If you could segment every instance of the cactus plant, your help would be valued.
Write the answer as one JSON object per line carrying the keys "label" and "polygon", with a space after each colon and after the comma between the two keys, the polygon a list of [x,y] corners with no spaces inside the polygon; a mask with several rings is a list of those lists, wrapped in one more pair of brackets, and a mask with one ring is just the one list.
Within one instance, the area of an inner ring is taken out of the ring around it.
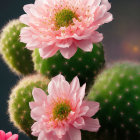
{"label": "cactus plant", "polygon": [[103,73],[98,76],[87,98],[87,99],[96,101],[100,102],[100,104],[101,108],[96,117],[98,117],[100,121],[102,127],[97,136],[96,135],[97,140],[123,140],[127,139],[134,140],[132,139],[138,140],[140,135],[140,64],[138,64],[130,62],[124,62],[122,63],[117,63],[103,72]]}
{"label": "cactus plant", "polygon": [[46,77],[38,75],[31,75],[33,76],[28,76],[21,80],[13,89],[10,96],[9,103],[9,108],[8,110],[11,122],[21,131],[26,133],[28,135],[34,139],[36,139],[36,138],[31,136],[31,127],[34,121],[31,119],[30,114],[29,102],[33,101],[32,92],[33,88],[35,87],[40,88],[47,92],[47,85],[49,80]]}
{"label": "cactus plant", "polygon": [[82,85],[83,84],[86,82],[86,83],[88,87],[93,83],[93,80],[98,73],[104,66],[105,61],[104,58],[104,54],[103,47],[101,43],[98,44],[94,44],[93,47],[93,51],[91,52],[86,52],[86,53],[79,49],[75,55],[70,59],[65,59],[59,52],[54,56],[50,58],[46,59],[43,59],[40,57],[38,49],[35,50],[32,55],[35,69],[36,70],[42,74],[47,76],[50,78],[51,78],[60,73],[65,76],[66,80],[70,82],[77,74]]}
{"label": "cactus plant", "polygon": [[30,73],[33,72],[33,64],[31,56],[31,51],[30,51],[25,48],[25,44],[20,42],[19,37],[19,33],[20,35],[21,28],[25,27],[25,25],[21,23],[18,19],[17,19],[9,22],[2,30],[1,36],[0,39],[0,51],[2,56],[4,60],[8,65],[12,71],[19,75],[25,75]]}

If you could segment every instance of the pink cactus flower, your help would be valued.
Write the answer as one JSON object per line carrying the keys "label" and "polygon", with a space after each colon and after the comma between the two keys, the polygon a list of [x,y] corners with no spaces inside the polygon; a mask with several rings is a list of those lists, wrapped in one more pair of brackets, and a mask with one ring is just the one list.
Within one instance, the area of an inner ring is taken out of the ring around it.
{"label": "pink cactus flower", "polygon": [[85,95],[85,90],[86,84],[84,84],[81,88],[80,85],[79,80],[76,76],[69,85],[69,83],[68,83],[62,75],[58,75],[52,79],[48,86],[48,91],[49,95],[45,95],[47,94],[39,88],[34,88],[33,92],[32,92],[34,100],[34,102],[30,102],[29,104],[31,109],[31,115],[32,119],[36,121],[31,127],[32,131],[32,135],[37,136],[38,136],[38,140],[81,140],[81,134],[80,129],[93,132],[97,132],[100,127],[100,125],[98,119],[95,119],[91,118],[99,109],[99,103],[90,101],[84,100],[83,99]]}
{"label": "pink cactus flower", "polygon": [[15,134],[13,136],[11,132],[6,133],[2,130],[0,130],[0,140],[18,140],[18,136],[19,135]]}
{"label": "pink cactus flower", "polygon": [[112,21],[112,14],[107,11],[110,10],[111,6],[108,0],[36,0],[34,4],[29,4],[24,6],[24,10],[26,13],[19,18],[21,22],[27,25],[27,27],[23,28],[20,35],[21,41],[22,42],[26,43],[26,47],[31,50],[34,50],[35,48],[39,48],[40,56],[43,58],[47,58],[52,56],[59,50],[65,59],[70,59],[76,52],[78,47],[86,52],[91,52],[93,48],[93,44],[102,41],[103,35],[96,31],[99,27],[105,23]]}

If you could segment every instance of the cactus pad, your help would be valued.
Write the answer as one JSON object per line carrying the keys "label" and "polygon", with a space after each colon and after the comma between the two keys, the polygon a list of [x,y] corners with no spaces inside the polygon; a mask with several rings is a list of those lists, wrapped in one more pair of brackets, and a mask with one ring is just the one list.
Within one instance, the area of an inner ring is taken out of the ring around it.
{"label": "cactus pad", "polygon": [[35,50],[32,55],[35,69],[36,70],[42,74],[47,76],[47,77],[51,78],[59,74],[60,73],[65,76],[66,80],[70,82],[73,78],[74,77],[78,75],[81,84],[83,84],[86,82],[88,88],[93,82],[93,80],[98,73],[104,66],[105,61],[104,58],[104,54],[103,47],[101,43],[98,44],[94,44],[93,47],[93,51],[91,52],[83,52],[82,50],[78,49],[78,50],[74,56],[70,59],[65,59],[59,52],[54,56],[50,58],[46,59],[43,59],[40,57],[38,49]]}
{"label": "cactus pad", "polygon": [[35,138],[31,136],[31,127],[34,122],[31,118],[30,115],[30,113],[29,102],[33,101],[32,91],[34,87],[40,88],[47,92],[47,89],[48,79],[42,76],[38,75],[34,75],[26,77],[19,82],[13,89],[10,96],[9,103],[9,109],[8,109],[11,122],[13,122],[14,126],[16,126],[20,131],[24,132],[28,135],[32,137],[33,139]]}
{"label": "cactus pad", "polygon": [[20,42],[19,36],[20,34],[21,28],[25,27],[24,23],[23,25],[17,18],[17,20],[13,20],[8,23],[2,30],[1,36],[0,39],[0,51],[2,56],[4,60],[5,61],[12,71],[19,75],[25,75],[33,72],[33,64],[31,56],[31,51],[30,51],[25,48],[25,44]]}
{"label": "cactus pad", "polygon": [[97,140],[134,140],[132,139],[138,140],[140,136],[140,64],[137,64],[129,62],[122,62],[124,63],[119,63],[115,64],[110,68],[109,68],[97,77],[95,84],[92,88],[88,96],[88,99],[91,100],[98,101],[100,104],[101,108],[96,117],[98,117],[100,121],[101,125],[101,130],[99,131]]}

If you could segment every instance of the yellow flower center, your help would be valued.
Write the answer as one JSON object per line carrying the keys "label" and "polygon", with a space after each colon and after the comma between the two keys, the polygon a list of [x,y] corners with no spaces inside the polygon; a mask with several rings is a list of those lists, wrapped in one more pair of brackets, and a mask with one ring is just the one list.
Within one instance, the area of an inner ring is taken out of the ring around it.
{"label": "yellow flower center", "polygon": [[77,20],[77,17],[75,13],[76,12],[74,12],[69,9],[62,9],[62,10],[56,13],[55,16],[55,23],[57,28],[59,29],[61,27],[67,27],[71,24],[73,24],[73,18],[76,18]]}
{"label": "yellow flower center", "polygon": [[57,119],[61,121],[65,119],[66,119],[69,114],[71,110],[71,108],[68,102],[64,101],[62,101],[57,103],[56,103],[54,108],[53,109],[53,118],[54,120]]}

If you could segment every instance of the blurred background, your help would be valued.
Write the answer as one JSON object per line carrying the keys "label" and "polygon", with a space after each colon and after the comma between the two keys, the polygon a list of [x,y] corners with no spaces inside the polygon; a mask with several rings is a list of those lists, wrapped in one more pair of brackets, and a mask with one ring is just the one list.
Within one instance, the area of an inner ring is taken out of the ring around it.
{"label": "blurred background", "polygon": [[[113,13],[114,19],[111,23],[104,25],[100,28],[100,32],[103,32],[104,36],[104,46],[106,61],[107,64],[112,63],[115,61],[124,60],[131,60],[135,61],[140,62],[140,1],[138,0],[113,0],[109,1],[112,3],[111,13]],[[14,133],[19,133],[10,123],[7,113],[7,102],[9,98],[9,94],[11,89],[17,82],[20,78],[13,74],[8,68],[0,57],[0,131],[1,129],[5,131],[7,131],[5,132],[11,131]],[[17,18],[22,14],[24,13],[23,9],[23,5],[35,2],[32,0],[1,0],[0,7],[0,30],[9,20]],[[24,135],[25,134],[20,133],[19,140],[29,140],[29,138]]]}

